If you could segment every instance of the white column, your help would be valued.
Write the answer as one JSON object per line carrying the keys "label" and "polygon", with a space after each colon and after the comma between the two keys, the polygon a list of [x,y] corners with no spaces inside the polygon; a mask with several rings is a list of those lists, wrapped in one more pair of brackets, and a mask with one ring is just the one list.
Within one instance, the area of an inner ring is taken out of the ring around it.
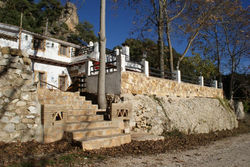
{"label": "white column", "polygon": [[199,84],[200,86],[204,86],[204,77],[203,76],[199,76]]}
{"label": "white column", "polygon": [[214,88],[218,88],[218,85],[217,80],[213,80],[213,86]]}
{"label": "white column", "polygon": [[122,49],[122,54],[126,55],[125,56],[125,60],[127,61],[130,61],[130,48],[127,46],[123,46]]}
{"label": "white column", "polygon": [[220,82],[219,81],[220,89],[223,89],[223,84],[224,83]]}
{"label": "white column", "polygon": [[122,72],[126,71],[125,64],[126,66],[125,55],[121,54],[117,56],[117,70],[121,72]]}
{"label": "white column", "polygon": [[96,42],[94,44],[94,57],[98,62],[99,60],[99,44],[100,43]]}
{"label": "white column", "polygon": [[89,60],[86,62],[86,72],[87,76],[90,76],[91,74],[91,67],[93,66],[93,62]]}
{"label": "white column", "polygon": [[149,75],[149,62],[145,60],[142,60],[142,63],[144,67],[143,66],[143,71],[146,76],[148,77]]}
{"label": "white column", "polygon": [[177,70],[175,71],[176,75],[176,81],[179,83],[181,83],[181,74],[180,70]]}
{"label": "white column", "polygon": [[116,56],[119,56],[120,52],[121,51],[117,48],[118,49],[115,49]]}

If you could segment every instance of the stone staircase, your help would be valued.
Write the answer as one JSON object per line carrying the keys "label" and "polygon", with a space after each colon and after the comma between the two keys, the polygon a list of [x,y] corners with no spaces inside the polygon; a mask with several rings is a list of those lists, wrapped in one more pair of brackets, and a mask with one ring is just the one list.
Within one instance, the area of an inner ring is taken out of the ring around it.
{"label": "stone staircase", "polygon": [[98,109],[97,105],[93,105],[90,101],[85,100],[85,97],[77,95],[79,93],[62,92],[53,90],[41,89],[38,91],[39,95],[39,100],[42,105],[43,114],[44,134],[44,141],[47,143],[56,141],[61,139],[64,132],[69,132],[73,134],[73,139],[82,143],[83,150],[89,150],[117,146],[130,142],[131,138],[130,134],[123,133],[123,127],[122,122],[110,121],[104,120],[103,115],[97,115]]}

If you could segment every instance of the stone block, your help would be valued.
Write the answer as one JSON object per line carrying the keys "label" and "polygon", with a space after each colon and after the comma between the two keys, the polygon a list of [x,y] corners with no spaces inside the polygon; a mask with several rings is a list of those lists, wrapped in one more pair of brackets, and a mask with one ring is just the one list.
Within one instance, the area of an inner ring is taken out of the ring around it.
{"label": "stone block", "polygon": [[6,54],[10,54],[10,49],[11,51],[10,47],[4,47],[0,49],[2,50],[1,51],[3,55]]}
{"label": "stone block", "polygon": [[21,99],[24,100],[29,101],[31,98],[29,94],[27,93],[22,93],[21,95]]}
{"label": "stone block", "polygon": [[18,116],[16,116],[10,119],[11,124],[12,123],[16,123],[16,124],[20,123],[20,117]]}
{"label": "stone block", "polygon": [[6,66],[10,64],[8,63],[10,63],[8,59],[1,59],[0,62],[0,66]]}
{"label": "stone block", "polygon": [[32,106],[31,105],[28,109],[28,111],[32,114],[37,114],[38,113],[38,109],[36,107]]}
{"label": "stone block", "polygon": [[24,56],[23,61],[25,65],[30,65],[32,63],[31,59],[30,59],[26,57],[25,58]]}
{"label": "stone block", "polygon": [[26,74],[21,74],[22,79],[27,80],[28,80],[32,79],[32,75]]}
{"label": "stone block", "polygon": [[16,104],[17,107],[22,107],[26,105],[26,102],[24,101],[18,101]]}
{"label": "stone block", "polygon": [[3,90],[3,95],[7,97],[11,97],[14,92],[14,91],[13,87],[12,89],[8,88],[10,89]]}
{"label": "stone block", "polygon": [[5,116],[3,116],[0,120],[0,121],[4,123],[8,123],[9,122],[9,118]]}
{"label": "stone block", "polygon": [[5,130],[7,132],[14,132],[15,130],[15,125],[13,123],[9,123],[8,125],[7,123],[3,130]]}
{"label": "stone block", "polygon": [[27,129],[27,126],[25,124],[21,123],[20,123],[16,125],[16,130],[23,130]]}

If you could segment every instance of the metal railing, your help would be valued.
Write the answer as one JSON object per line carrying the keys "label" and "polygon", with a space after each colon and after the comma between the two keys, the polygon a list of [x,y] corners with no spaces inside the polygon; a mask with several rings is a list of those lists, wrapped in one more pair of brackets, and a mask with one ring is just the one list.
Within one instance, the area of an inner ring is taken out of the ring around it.
{"label": "metal railing", "polygon": [[144,65],[139,62],[130,61],[126,61],[126,67],[125,65],[126,70],[132,71],[143,72]]}
{"label": "metal railing", "polygon": [[186,83],[197,84],[199,85],[199,77],[197,76],[191,76],[185,75],[181,75],[181,81]]}
{"label": "metal railing", "polygon": [[[174,73],[172,73],[168,71],[162,71],[159,69],[155,69],[157,68],[150,67],[149,70],[149,75],[155,77],[167,79],[174,80],[176,80],[176,74]],[[162,72],[164,72],[164,77],[162,77]]]}
{"label": "metal railing", "polygon": [[[41,80],[38,81],[40,82],[40,88],[46,88],[46,85],[48,85],[56,89],[57,89],[64,92],[66,92],[66,90],[64,90],[54,85],[53,85],[44,81],[41,81]],[[42,83],[42,84],[41,84]],[[45,84],[45,85],[44,84]],[[42,86],[41,86],[42,85]]]}
{"label": "metal railing", "polygon": [[72,57],[76,57],[81,56],[85,54],[89,54],[93,52],[94,51],[94,47],[92,46],[93,47],[86,46],[82,46],[78,49],[76,49],[72,51]]}

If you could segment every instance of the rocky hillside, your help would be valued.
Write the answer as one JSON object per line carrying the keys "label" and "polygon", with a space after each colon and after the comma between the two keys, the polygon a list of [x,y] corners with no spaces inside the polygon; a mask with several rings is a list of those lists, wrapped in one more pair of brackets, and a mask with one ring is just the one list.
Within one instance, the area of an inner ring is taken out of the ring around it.
{"label": "rocky hillside", "polygon": [[[67,2],[65,8],[64,13],[65,14],[62,19],[67,21],[64,22],[67,24],[67,25],[70,31],[76,32],[75,31],[75,26],[79,24],[79,18],[77,12],[77,8],[73,3]],[[66,8],[67,10],[67,12],[65,12]]]}

